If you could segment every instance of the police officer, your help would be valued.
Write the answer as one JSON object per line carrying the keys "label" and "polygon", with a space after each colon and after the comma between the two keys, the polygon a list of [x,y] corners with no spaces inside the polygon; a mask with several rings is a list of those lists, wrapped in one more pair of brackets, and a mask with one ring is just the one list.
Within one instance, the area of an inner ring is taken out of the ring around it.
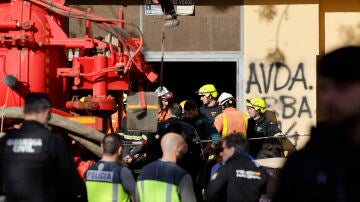
{"label": "police officer", "polygon": [[165,121],[159,123],[157,133],[149,136],[148,140],[147,149],[148,149],[147,154],[149,162],[156,160],[162,156],[162,152],[160,146],[160,142],[162,138],[166,133],[170,132],[174,132],[183,135],[188,148],[188,152],[186,152],[179,162],[178,161],[179,166],[186,170],[191,176],[194,184],[195,190],[196,195],[199,200],[201,199],[201,190],[199,184],[200,175],[202,171],[202,166],[204,162],[203,155],[202,146],[200,142],[200,139],[196,130],[193,126],[180,119],[182,109],[180,105],[176,103],[170,104],[169,110],[170,118]]}
{"label": "police officer", "polygon": [[76,201],[86,201],[86,188],[76,169],[71,150],[61,136],[53,133],[48,124],[51,117],[51,106],[48,97],[42,93],[30,93],[25,97],[24,116],[24,121],[21,125],[20,129],[7,134],[0,140],[1,158],[1,174],[4,184],[6,199],[8,201],[51,202]]}
{"label": "police officer", "polygon": [[222,156],[224,164],[213,174],[208,185],[207,198],[209,202],[222,201],[258,201],[262,194],[266,193],[267,186],[269,182],[270,177],[266,170],[258,166],[253,158],[248,154],[248,146],[246,138],[242,133],[233,133],[223,138],[222,149]]}
{"label": "police officer", "polygon": [[133,176],[131,172],[128,168],[117,163],[123,152],[123,148],[121,142],[121,137],[116,134],[109,134],[104,136],[102,143],[103,154],[102,158],[87,170],[85,174],[86,178],[86,185],[88,196],[89,202],[112,201],[130,201],[130,199],[134,197],[135,193],[135,181]]}
{"label": "police officer", "polygon": [[171,132],[164,135],[161,140],[162,158],[155,161],[144,166],[138,178],[136,189],[136,201],[140,202],[161,201],[172,201],[195,202],[196,200],[193,188],[192,178],[186,171],[176,164],[177,161],[181,159],[184,154],[187,153],[187,145],[183,137],[179,134]]}

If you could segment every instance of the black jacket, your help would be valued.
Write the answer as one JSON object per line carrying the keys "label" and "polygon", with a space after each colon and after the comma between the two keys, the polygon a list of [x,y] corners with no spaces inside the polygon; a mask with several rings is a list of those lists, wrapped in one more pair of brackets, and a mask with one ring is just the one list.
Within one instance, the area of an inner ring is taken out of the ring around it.
{"label": "black jacket", "polygon": [[199,113],[199,116],[196,118],[183,118],[182,120],[188,123],[193,126],[196,130],[201,140],[212,140],[212,143],[214,146],[218,144],[220,140],[220,135],[219,133],[213,124],[214,123],[203,114]]}
{"label": "black jacket", "polygon": [[221,106],[216,103],[216,104],[210,107],[208,105],[204,105],[200,106],[199,110],[201,114],[205,115],[211,122],[214,122],[215,117],[221,113],[222,111],[222,110]]}
{"label": "black jacket", "polygon": [[220,167],[216,173],[212,176],[208,186],[207,197],[209,202],[223,201],[232,202],[252,202],[258,201],[262,193],[266,193],[267,185],[269,181],[270,177],[266,170],[261,167],[259,167],[254,163],[252,158],[246,153],[240,153],[236,152],[233,156],[228,159],[224,165]]}
{"label": "black jacket", "polygon": [[173,117],[159,123],[158,126],[157,134],[151,135],[148,140],[147,151],[149,162],[151,162],[160,158],[161,158],[162,154],[160,143],[162,137],[168,132],[175,132],[184,135],[185,140],[188,146],[188,151],[181,159],[178,164],[193,176],[193,177],[199,173],[201,169],[201,165],[203,164],[203,159],[202,148],[199,137],[194,127],[187,123],[177,118]]}
{"label": "black jacket", "polygon": [[247,137],[250,138],[249,143],[250,150],[250,154],[254,157],[256,157],[259,152],[260,151],[265,140],[263,139],[259,139],[251,140],[251,138],[255,138],[266,137],[272,136],[278,133],[281,133],[281,130],[277,127],[276,123],[271,122],[271,121],[264,116],[261,116],[258,120],[248,119]]}
{"label": "black jacket", "polygon": [[311,138],[304,148],[290,155],[284,166],[280,171],[279,176],[279,187],[273,199],[274,202],[285,201],[292,201],[296,202],[305,201],[359,201],[360,175],[359,171],[360,163],[360,146],[352,144],[349,137],[346,126],[324,125],[318,124],[317,128],[313,128],[311,132]]}
{"label": "black jacket", "polygon": [[34,121],[24,121],[20,129],[5,135],[0,141],[0,146],[1,174],[3,181],[5,195],[8,201],[48,202],[67,201],[86,201],[86,188],[76,169],[71,150],[63,139],[39,123]]}

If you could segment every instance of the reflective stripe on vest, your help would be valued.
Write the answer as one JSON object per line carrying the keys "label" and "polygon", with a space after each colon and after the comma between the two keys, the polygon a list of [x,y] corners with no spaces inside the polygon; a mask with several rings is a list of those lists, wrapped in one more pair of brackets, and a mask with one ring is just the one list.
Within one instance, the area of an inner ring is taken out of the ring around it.
{"label": "reflective stripe on vest", "polygon": [[115,202],[117,201],[118,197],[118,184],[113,184],[112,189],[112,201]]}
{"label": "reflective stripe on vest", "polygon": [[147,136],[142,134],[141,136],[133,135],[128,135],[124,133],[117,133],[124,138],[126,140],[132,140],[141,141],[139,140],[144,139],[146,142],[147,140]]}
{"label": "reflective stripe on vest", "polygon": [[89,179],[86,183],[87,194],[88,198],[88,202],[110,201],[113,202],[130,202],[130,195],[124,190],[122,185],[121,184],[105,182],[93,181],[89,181]]}
{"label": "reflective stripe on vest", "polygon": [[161,201],[166,202],[180,202],[180,198],[177,189],[179,189],[175,185],[160,181],[152,180],[142,180],[137,182],[137,186],[140,200],[140,202]]}
{"label": "reflective stripe on vest", "polygon": [[222,137],[225,137],[227,135],[228,125],[228,121],[226,116],[225,115],[225,114],[222,115],[223,119],[223,126],[222,133]]}
{"label": "reflective stripe on vest", "polygon": [[245,131],[244,133],[245,137],[247,137],[247,133],[246,132],[247,132],[248,124],[248,118],[246,114],[244,113],[243,117],[244,116],[245,127]]}
{"label": "reflective stripe on vest", "polygon": [[[223,127],[221,137],[224,137],[228,135],[228,120],[225,114],[222,115],[223,121]],[[243,134],[246,138],[246,132],[248,125],[248,121],[247,116],[245,113],[243,116],[245,125],[245,129],[243,133]]]}

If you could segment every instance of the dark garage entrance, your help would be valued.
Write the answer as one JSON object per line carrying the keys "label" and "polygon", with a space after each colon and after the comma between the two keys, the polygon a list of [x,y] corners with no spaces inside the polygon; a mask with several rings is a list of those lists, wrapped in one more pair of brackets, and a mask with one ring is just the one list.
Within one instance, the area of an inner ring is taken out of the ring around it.
{"label": "dark garage entrance", "polygon": [[[236,62],[164,62],[163,69],[163,85],[167,88],[174,93],[174,98],[176,102],[180,102],[186,99],[193,99],[201,104],[199,97],[195,93],[202,85],[209,84],[214,84],[218,91],[220,96],[221,92],[226,92],[230,93],[236,98]],[[151,62],[155,71],[159,73],[159,80],[160,78],[160,72],[161,62]],[[158,82],[151,87],[155,90],[159,86]]]}

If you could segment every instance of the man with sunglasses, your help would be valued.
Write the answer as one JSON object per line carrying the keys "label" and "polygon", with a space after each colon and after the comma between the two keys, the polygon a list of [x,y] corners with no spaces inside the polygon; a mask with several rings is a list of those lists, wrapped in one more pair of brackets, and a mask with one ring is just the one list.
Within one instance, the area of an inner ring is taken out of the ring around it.
{"label": "man with sunglasses", "polygon": [[233,133],[223,138],[222,149],[223,147],[222,156],[223,165],[212,175],[208,187],[207,196],[208,202],[221,201],[259,201],[261,195],[266,193],[268,184],[270,177],[266,170],[259,166],[248,152],[248,143],[244,135],[240,133]]}

